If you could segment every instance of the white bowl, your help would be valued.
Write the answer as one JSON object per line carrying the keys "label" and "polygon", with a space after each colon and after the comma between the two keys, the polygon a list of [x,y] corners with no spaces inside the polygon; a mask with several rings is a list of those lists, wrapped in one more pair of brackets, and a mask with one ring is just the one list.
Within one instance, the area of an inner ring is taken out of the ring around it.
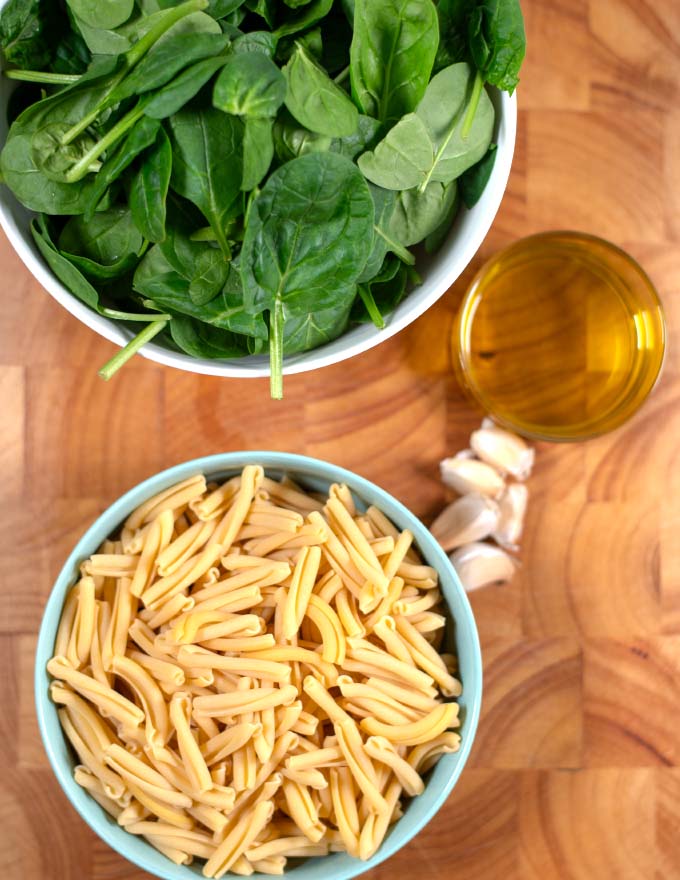
{"label": "white bowl", "polygon": [[[317,349],[285,357],[283,374],[295,374],[334,364],[373,348],[416,320],[447,291],[470,263],[490,228],[500,205],[508,181],[515,145],[517,114],[516,97],[492,89],[491,95],[496,111],[495,140],[498,146],[496,161],[488,184],[478,203],[470,210],[462,208],[445,242],[435,255],[418,261],[417,267],[424,282],[405,298],[387,320],[387,326],[381,331],[370,323],[354,327],[337,339]],[[55,300],[86,325],[110,341],[124,346],[132,336],[127,328],[92,311],[68,291],[47,266],[35,245],[29,229],[32,214],[17,201],[7,186],[0,188],[0,224],[17,253],[31,273]],[[228,377],[253,378],[269,376],[269,361],[267,356],[250,356],[239,359],[216,361],[176,352],[152,342],[143,347],[141,354],[153,361],[194,373]],[[14,84],[0,76],[0,143],[4,144],[7,132],[6,105]]]}

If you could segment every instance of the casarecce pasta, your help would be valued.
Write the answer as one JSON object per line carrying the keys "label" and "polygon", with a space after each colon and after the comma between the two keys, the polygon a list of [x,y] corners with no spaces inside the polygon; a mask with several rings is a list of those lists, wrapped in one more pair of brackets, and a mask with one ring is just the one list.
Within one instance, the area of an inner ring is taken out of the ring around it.
{"label": "casarecce pasta", "polygon": [[371,857],[402,812],[403,800],[423,792],[423,776],[443,754],[459,748],[457,697],[462,693],[453,658],[438,651],[446,619],[440,606],[436,571],[421,560],[409,531],[400,531],[375,507],[361,513],[347,486],[331,485],[325,504],[289,480],[275,481],[253,464],[219,486],[198,475],[160,493],[131,514],[116,535],[80,566],[82,576],[67,595],[48,670],[54,679],[51,690],[65,734],[78,757],[74,777],[126,832],[141,836],[178,865],[202,859],[204,876],[284,872],[288,858],[316,857],[340,850],[363,860]]}

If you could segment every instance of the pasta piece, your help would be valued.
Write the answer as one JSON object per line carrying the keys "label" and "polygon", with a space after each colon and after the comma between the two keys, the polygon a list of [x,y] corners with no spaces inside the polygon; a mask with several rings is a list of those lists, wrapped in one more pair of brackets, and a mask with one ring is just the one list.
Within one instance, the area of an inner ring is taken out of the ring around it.
{"label": "pasta piece", "polygon": [[283,779],[282,788],[287,810],[305,836],[313,843],[317,843],[324,836],[326,828],[319,818],[308,788],[289,779]]}
{"label": "pasta piece", "polygon": [[383,736],[392,742],[407,745],[416,745],[433,739],[441,734],[448,728],[458,725],[458,703],[448,703],[439,705],[426,716],[417,721],[401,725],[388,725],[371,718],[364,719],[361,723],[361,728],[370,735],[376,736]]}
{"label": "pasta piece", "polygon": [[424,789],[424,782],[415,768],[399,755],[394,745],[384,737],[372,736],[366,740],[365,748],[369,756],[390,768],[394,773],[400,785],[409,796],[413,797],[421,794]]}
{"label": "pasta piece", "polygon": [[321,559],[321,550],[317,547],[302,547],[293,575],[293,580],[289,590],[283,612],[283,637],[289,641],[295,636],[304,618],[318,572]]}
{"label": "pasta piece", "polygon": [[256,805],[247,820],[239,819],[229,831],[225,838],[219,845],[206,863],[203,869],[203,876],[211,878],[218,878],[222,876],[232,867],[234,863],[250,846],[270,820],[274,811],[274,804],[270,801],[265,801]]}

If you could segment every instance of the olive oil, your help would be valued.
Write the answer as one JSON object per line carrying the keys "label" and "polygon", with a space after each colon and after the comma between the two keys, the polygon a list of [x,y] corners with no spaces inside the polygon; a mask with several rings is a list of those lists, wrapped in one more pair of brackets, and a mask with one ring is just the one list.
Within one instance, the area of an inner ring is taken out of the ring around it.
{"label": "olive oil", "polygon": [[663,362],[665,331],[662,308],[651,282],[638,265],[623,251],[603,240],[585,234],[556,232],[537,235],[520,241],[496,255],[477,275],[461,307],[454,336],[454,362],[462,383],[484,409],[504,425],[531,437],[559,440],[584,439],[617,427],[641,405],[656,381]]}

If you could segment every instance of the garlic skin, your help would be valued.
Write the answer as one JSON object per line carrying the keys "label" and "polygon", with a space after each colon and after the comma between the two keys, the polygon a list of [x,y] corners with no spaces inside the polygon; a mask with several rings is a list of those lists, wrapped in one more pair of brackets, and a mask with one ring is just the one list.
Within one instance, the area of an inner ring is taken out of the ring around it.
{"label": "garlic skin", "polygon": [[472,453],[467,450],[453,457],[444,459],[440,464],[441,478],[444,484],[453,489],[460,495],[476,493],[497,499],[505,489],[505,481],[495,468],[489,464],[471,457]]}
{"label": "garlic skin", "polygon": [[518,563],[502,549],[486,543],[476,542],[459,548],[450,554],[450,559],[466,591],[469,592],[487,585],[511,580]]}
{"label": "garlic skin", "polygon": [[487,496],[477,493],[472,493],[461,497],[446,507],[432,524],[430,531],[446,552],[448,552],[469,543],[479,541],[491,535],[500,529],[501,513],[498,503]]}
{"label": "garlic skin", "polygon": [[514,483],[509,485],[499,499],[498,503],[499,511],[499,521],[497,527],[491,532],[491,537],[503,548],[516,551],[522,534],[528,499],[528,490],[525,484],[519,483]]}
{"label": "garlic skin", "polygon": [[481,428],[472,433],[470,441],[471,448],[478,458],[499,470],[504,475],[509,474],[519,480],[525,480],[530,474],[534,463],[535,453],[534,449],[528,446],[523,439],[514,434],[499,427],[485,418]]}

